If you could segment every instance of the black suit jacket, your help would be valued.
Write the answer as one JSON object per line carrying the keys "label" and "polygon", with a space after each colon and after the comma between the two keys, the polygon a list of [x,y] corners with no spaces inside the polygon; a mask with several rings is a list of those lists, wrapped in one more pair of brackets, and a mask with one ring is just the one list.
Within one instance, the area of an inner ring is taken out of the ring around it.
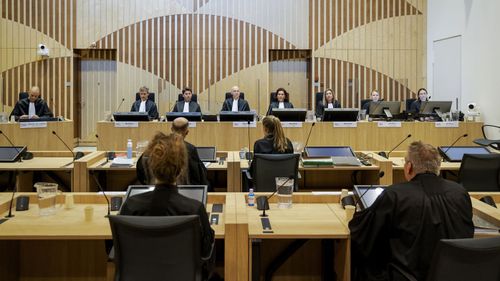
{"label": "black suit jacket", "polygon": [[[238,101],[238,111],[250,111],[250,108],[248,103],[246,100],[239,98]],[[232,111],[233,101],[232,97],[224,101],[221,111]]]}
{"label": "black suit jacket", "polygon": [[[279,108],[279,102],[274,102],[273,100],[269,106],[268,110],[266,115],[270,115],[272,111],[273,108]],[[294,108],[293,104],[289,102],[284,102],[284,107],[287,108]]]}
{"label": "black suit jacket", "polygon": [[[254,154],[289,154],[294,153],[293,146],[291,142],[287,137],[286,139],[287,143],[287,147],[285,151],[286,152],[280,152],[275,149],[274,144],[272,137],[273,136],[268,136],[264,138],[257,140],[254,144]],[[254,161],[252,161],[250,168],[250,173],[253,177],[254,165]]]}
{"label": "black suit jacket", "polygon": [[[415,176],[411,181],[390,186],[378,197],[371,207],[356,213],[349,223],[351,239],[352,265],[356,270],[353,275],[353,280],[388,280],[387,264],[392,263],[397,265],[414,276],[418,280],[425,280],[435,248],[440,239],[472,238],[474,233],[474,226],[472,220],[472,207],[469,195],[460,184],[446,180],[434,174],[428,173],[423,173]],[[397,278],[393,280],[407,280]]]}
{"label": "black suit jacket", "polygon": [[[201,112],[201,109],[198,103],[193,101],[190,101],[189,104],[189,112]],[[183,112],[184,106],[185,101],[178,101],[172,110],[172,112]]]}
{"label": "black suit jacket", "polygon": [[[316,108],[316,117],[320,117],[322,118],[324,113],[324,109],[328,107],[324,105],[323,102],[319,102]],[[341,106],[338,100],[334,100],[333,103],[333,107],[336,108],[341,108]]]}
{"label": "black suit jacket", "polygon": [[[15,116],[15,119],[18,120],[20,116],[24,115],[28,115],[29,111],[29,103],[30,103],[28,98],[25,98],[18,101],[10,115],[11,116]],[[40,98],[35,101],[35,110],[36,114],[40,117],[53,117],[53,114],[48,107],[48,106],[45,101]]]}
{"label": "black suit jacket", "polygon": [[[152,100],[147,100],[146,103],[146,113],[147,111],[150,118],[151,119],[159,119],[159,114],[155,102],[151,101]],[[140,108],[141,100],[138,100],[134,102],[131,108],[131,112],[138,112]]]}
{"label": "black suit jacket", "polygon": [[411,103],[409,112],[415,113],[419,113],[421,108],[422,101],[418,99],[416,100]]}

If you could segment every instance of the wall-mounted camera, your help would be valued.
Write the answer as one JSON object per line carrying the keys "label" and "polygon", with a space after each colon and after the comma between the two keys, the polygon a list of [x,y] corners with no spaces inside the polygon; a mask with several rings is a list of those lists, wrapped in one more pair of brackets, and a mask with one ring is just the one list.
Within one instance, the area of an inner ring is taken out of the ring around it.
{"label": "wall-mounted camera", "polygon": [[37,54],[43,57],[49,57],[50,52],[48,47],[44,44],[42,43],[38,45]]}

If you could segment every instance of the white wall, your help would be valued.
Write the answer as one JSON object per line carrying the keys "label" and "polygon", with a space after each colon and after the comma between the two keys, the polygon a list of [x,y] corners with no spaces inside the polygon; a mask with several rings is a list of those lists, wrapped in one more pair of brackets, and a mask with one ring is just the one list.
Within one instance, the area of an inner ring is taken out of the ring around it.
{"label": "white wall", "polygon": [[427,87],[431,92],[433,88],[433,41],[460,35],[462,40],[462,103],[463,112],[468,102],[476,102],[480,107],[485,123],[490,124],[500,125],[500,26],[500,18],[498,14],[500,10],[500,1],[496,0],[428,0],[427,49],[428,53],[427,62]]}

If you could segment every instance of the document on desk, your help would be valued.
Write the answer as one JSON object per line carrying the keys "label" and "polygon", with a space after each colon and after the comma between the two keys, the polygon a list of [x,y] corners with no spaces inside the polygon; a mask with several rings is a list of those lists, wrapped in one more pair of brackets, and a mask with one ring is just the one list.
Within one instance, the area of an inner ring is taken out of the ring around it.
{"label": "document on desk", "polygon": [[111,167],[129,167],[133,165],[133,159],[129,159],[124,157],[117,157],[115,158],[114,158],[111,164]]}

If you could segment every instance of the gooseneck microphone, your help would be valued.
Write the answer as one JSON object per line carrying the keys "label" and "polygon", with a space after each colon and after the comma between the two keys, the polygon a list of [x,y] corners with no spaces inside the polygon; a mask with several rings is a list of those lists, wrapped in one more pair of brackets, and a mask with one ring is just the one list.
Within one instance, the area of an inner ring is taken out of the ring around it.
{"label": "gooseneck microphone", "polygon": [[111,213],[111,205],[109,199],[106,194],[104,190],[98,180],[95,174],[93,173],[92,172],[92,176],[95,182],[99,189],[103,194],[105,199],[106,199],[107,203],[107,215],[105,215],[105,217],[109,217]]}
{"label": "gooseneck microphone", "polygon": [[118,111],[122,105],[125,100],[125,98],[122,98],[122,99],[119,105],[116,109],[115,112],[119,112]]}
{"label": "gooseneck microphone", "polygon": [[451,148],[461,139],[465,137],[469,137],[468,136],[467,132],[466,134],[459,136],[446,150],[442,153],[445,154],[446,154],[450,148]]}
{"label": "gooseneck microphone", "polygon": [[[72,154],[73,156],[73,160],[76,160],[84,156],[83,152],[77,152],[76,155],[73,151],[55,131],[52,131],[52,135],[53,133],[63,144]],[[73,162],[72,160],[71,164]],[[68,163],[67,165],[69,165]]]}
{"label": "gooseneck microphone", "polygon": [[8,215],[5,216],[5,218],[11,218],[15,216],[12,213],[12,207],[14,199],[15,194],[17,189],[16,184],[13,189],[12,195],[9,206],[9,210]]}
{"label": "gooseneck microphone", "polygon": [[[8,141],[12,148],[13,147],[19,155],[20,151],[21,152],[12,142],[3,132],[3,131],[0,130],[0,134],[4,136],[4,138]],[[18,162],[19,161],[20,162],[24,162],[22,161],[22,157],[20,154]]]}
{"label": "gooseneck microphone", "polygon": [[378,156],[379,155],[387,159],[389,158],[390,153],[391,153],[397,148],[404,142],[413,135],[409,134],[405,137],[405,138],[392,149],[386,154],[385,151],[382,151],[378,152]]}
{"label": "gooseneck microphone", "polygon": [[277,188],[270,196],[261,196],[257,197],[256,201],[257,203],[257,208],[258,210],[262,210],[264,212],[259,216],[263,217],[266,217],[265,210],[269,210],[269,204],[268,200],[272,197],[277,193],[279,189],[289,182],[290,180],[294,179],[294,175],[290,175],[285,182],[284,182],[279,186]]}
{"label": "gooseneck microphone", "polygon": [[306,148],[309,141],[310,137],[312,133],[313,127],[315,126],[315,122],[313,122],[309,131],[306,141],[302,150],[301,155],[303,154]]}

